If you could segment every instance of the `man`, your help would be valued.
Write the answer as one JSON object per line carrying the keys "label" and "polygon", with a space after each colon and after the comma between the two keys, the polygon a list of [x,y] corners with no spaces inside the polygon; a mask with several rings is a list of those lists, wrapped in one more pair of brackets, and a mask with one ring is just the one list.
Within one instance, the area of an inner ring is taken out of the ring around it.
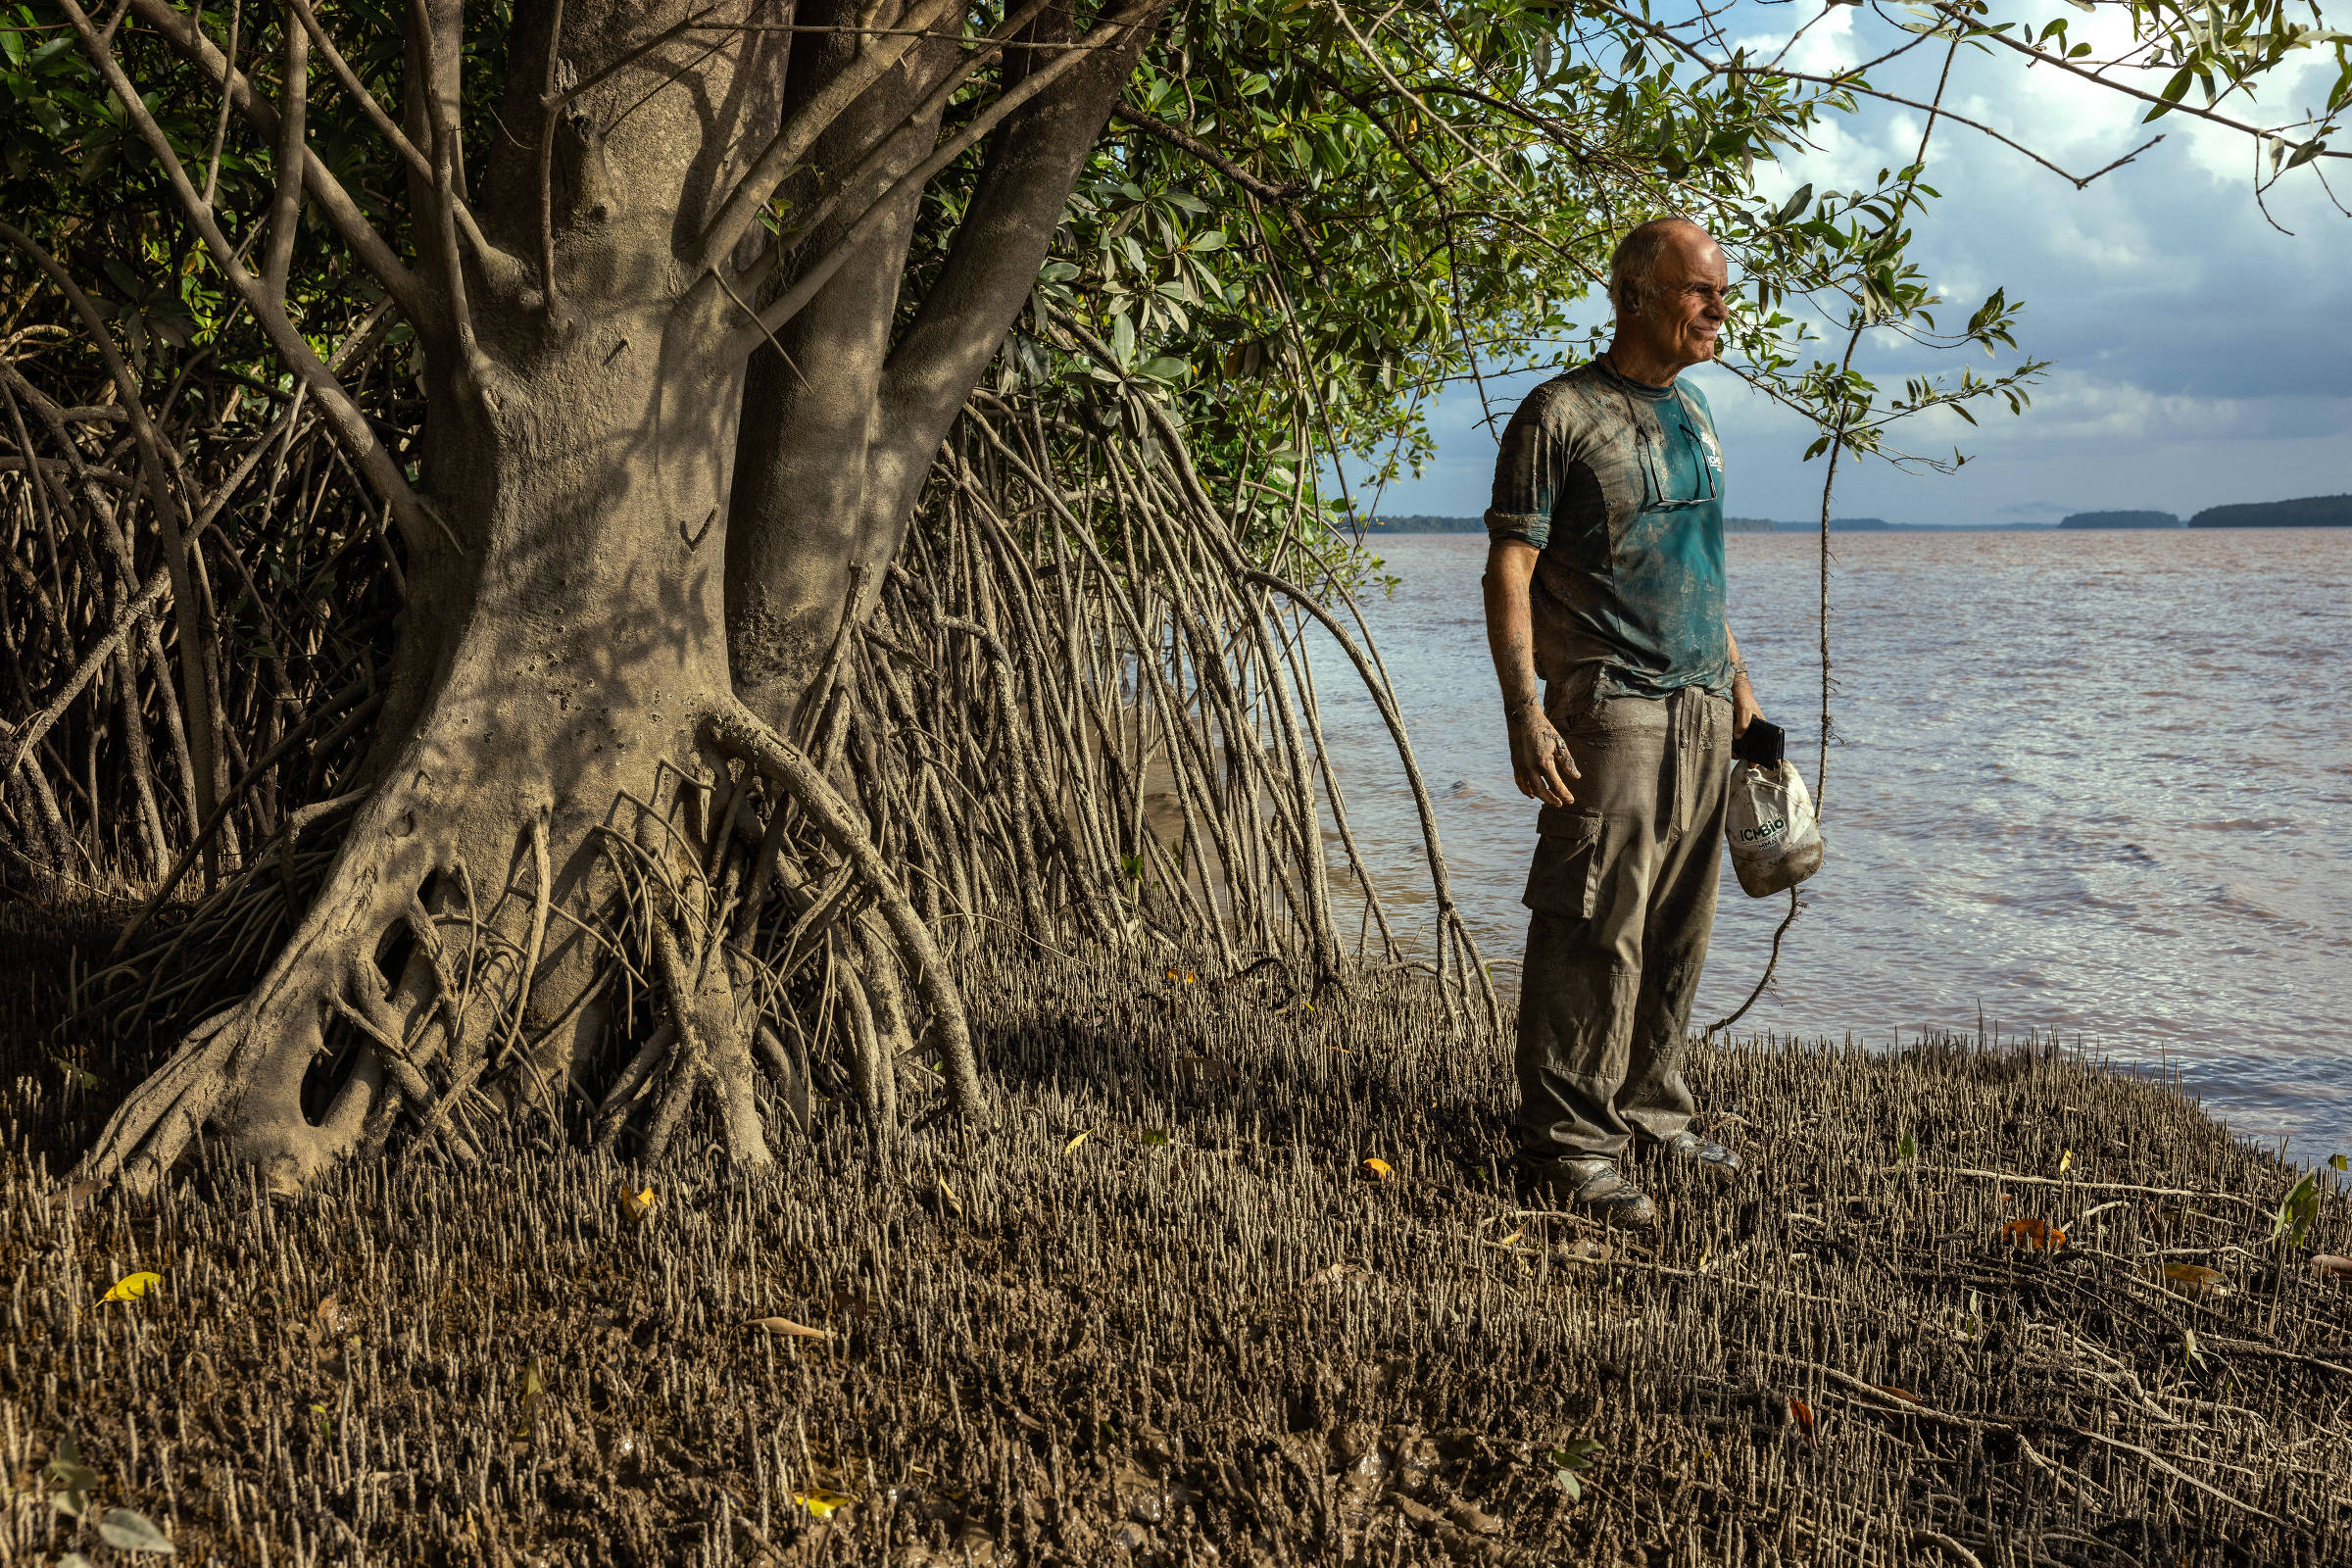
{"label": "man", "polygon": [[1601,358],[1534,389],[1502,437],[1491,511],[1485,609],[1519,790],[1544,802],[1525,902],[1531,909],[1515,1057],[1523,1102],[1518,1128],[1525,1172],[1544,1192],[1617,1226],[1654,1227],[1655,1204],[1617,1165],[1631,1140],[1725,1178],[1739,1172],[1740,1156],[1689,1131],[1694,1106],[1679,1063],[1713,918],[1732,742],[1760,716],[1726,617],[1722,531],[1723,464],[1706,402],[1678,372],[1713,358],[1728,308],[1726,259],[1704,229],[1679,219],[1639,225],[1616,248],[1609,284],[1618,326]]}

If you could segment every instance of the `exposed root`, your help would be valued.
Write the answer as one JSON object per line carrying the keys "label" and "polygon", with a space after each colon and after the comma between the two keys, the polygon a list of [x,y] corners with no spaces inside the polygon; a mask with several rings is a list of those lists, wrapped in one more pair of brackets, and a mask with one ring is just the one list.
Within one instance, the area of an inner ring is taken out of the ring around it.
{"label": "exposed root", "polygon": [[831,846],[868,886],[892,934],[903,951],[931,1014],[956,1108],[966,1117],[977,1121],[986,1117],[988,1100],[980,1081],[960,997],[929,932],[852,811],[806,755],[738,703],[727,703],[706,716],[705,727],[713,745],[750,762],[793,799]]}

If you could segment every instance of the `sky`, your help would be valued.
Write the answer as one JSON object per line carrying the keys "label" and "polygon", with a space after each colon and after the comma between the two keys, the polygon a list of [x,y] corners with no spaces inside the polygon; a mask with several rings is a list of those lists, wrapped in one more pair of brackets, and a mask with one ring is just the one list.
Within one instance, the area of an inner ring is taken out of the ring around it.
{"label": "sky", "polygon": [[[2165,141],[2084,190],[1978,133],[1945,122],[1936,130],[1926,181],[1943,194],[1915,225],[1913,258],[1963,317],[1996,285],[2027,304],[2017,335],[2021,352],[2055,362],[2022,417],[1984,410],[1975,429],[1942,413],[1902,425],[1899,444],[1948,459],[1955,445],[1972,460],[1951,475],[1901,471],[1883,463],[1840,464],[1832,514],[1936,524],[2042,523],[2082,510],[2150,509],[2187,515],[2208,506],[2352,491],[2352,220],[2331,209],[2307,172],[2279,183],[2267,202],[2285,234],[2266,222],[2252,193],[2253,148],[2244,135],[2176,115],[2142,128],[2144,105],[2002,52],[1994,59],[1962,50],[1945,102],[2079,173],[2102,167],[2160,130]],[[1824,463],[1800,461],[1813,432],[1721,368],[1689,370],[1709,397],[1730,466],[1728,514],[1789,520],[1819,516]],[[1439,454],[1421,477],[1390,485],[1379,513],[1475,515],[1486,507],[1494,448],[1468,388],[1435,404],[1430,419]],[[1909,163],[1924,116],[1869,104],[1862,115],[1838,121],[1804,158],[1758,174],[1776,200],[1808,180],[1821,189],[1868,187],[1880,169]],[[1881,53],[1894,33],[1858,7],[1836,6],[1801,38],[1788,60],[1803,71],[1833,70]],[[1731,15],[1731,35],[1767,52],[1822,10],[1818,0],[1741,6]],[[2275,120],[2322,103],[2334,69],[2324,59],[2283,73],[2262,95]],[[1942,51],[1932,42],[1872,81],[1926,101]],[[1895,374],[1933,363],[1875,344],[1860,363]],[[2079,37],[2114,36],[2105,20],[2029,6],[2002,15],[2069,15]],[[1488,383],[1503,416],[1538,375]],[[1965,362],[1988,375],[2012,364],[1974,353],[1936,361],[1954,375]],[[2329,175],[2352,206],[2352,170],[2337,162]]]}

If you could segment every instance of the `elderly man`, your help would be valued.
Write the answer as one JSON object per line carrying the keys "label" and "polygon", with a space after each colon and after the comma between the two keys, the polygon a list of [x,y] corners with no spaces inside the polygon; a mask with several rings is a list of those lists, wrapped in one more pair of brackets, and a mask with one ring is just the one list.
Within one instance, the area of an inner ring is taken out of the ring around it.
{"label": "elderly man", "polygon": [[1631,1140],[1726,1178],[1741,1168],[1739,1154],[1689,1131],[1694,1105],[1679,1064],[1712,922],[1733,742],[1759,714],[1726,617],[1722,524],[1723,462],[1704,396],[1677,374],[1713,357],[1728,308],[1726,259],[1703,228],[1676,219],[1637,226],[1615,251],[1610,287],[1618,325],[1601,358],[1537,387],[1518,408],[1502,438],[1491,511],[1484,606],[1519,790],[1544,802],[1524,902],[1531,909],[1516,1046],[1521,1161],[1537,1187],[1614,1225],[1653,1227],[1655,1204],[1617,1165]]}

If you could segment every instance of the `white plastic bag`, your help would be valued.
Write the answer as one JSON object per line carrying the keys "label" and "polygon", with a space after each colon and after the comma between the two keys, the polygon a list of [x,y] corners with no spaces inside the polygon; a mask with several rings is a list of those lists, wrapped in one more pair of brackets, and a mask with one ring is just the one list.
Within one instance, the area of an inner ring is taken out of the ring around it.
{"label": "white plastic bag", "polygon": [[1823,862],[1823,843],[1810,798],[1796,765],[1785,760],[1775,768],[1763,768],[1744,761],[1733,763],[1725,835],[1740,883],[1748,896],[1761,898],[1783,891],[1812,876]]}

